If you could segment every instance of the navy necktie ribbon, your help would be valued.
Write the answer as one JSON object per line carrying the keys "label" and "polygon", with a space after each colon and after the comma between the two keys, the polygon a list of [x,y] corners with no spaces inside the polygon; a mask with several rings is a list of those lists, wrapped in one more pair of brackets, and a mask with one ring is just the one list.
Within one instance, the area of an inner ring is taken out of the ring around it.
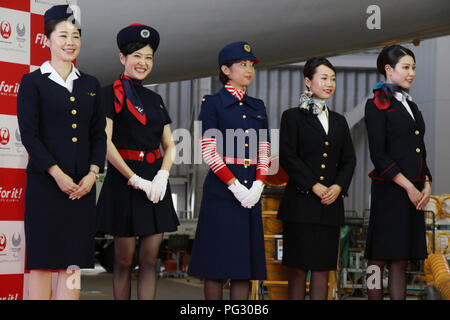
{"label": "navy necktie ribbon", "polygon": [[123,74],[121,74],[119,79],[114,82],[113,86],[115,98],[114,103],[116,113],[120,113],[125,102],[128,109],[138,121],[145,125],[147,118],[144,110],[143,105],[134,87],[136,85],[141,85],[141,81],[133,79]]}

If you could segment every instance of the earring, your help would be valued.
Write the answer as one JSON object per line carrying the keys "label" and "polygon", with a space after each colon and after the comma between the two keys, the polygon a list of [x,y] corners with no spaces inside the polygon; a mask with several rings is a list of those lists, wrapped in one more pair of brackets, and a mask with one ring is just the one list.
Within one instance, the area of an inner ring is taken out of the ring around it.
{"label": "earring", "polygon": [[306,89],[305,94],[308,98],[311,98],[313,94],[310,90],[311,89],[307,87],[307,91]]}

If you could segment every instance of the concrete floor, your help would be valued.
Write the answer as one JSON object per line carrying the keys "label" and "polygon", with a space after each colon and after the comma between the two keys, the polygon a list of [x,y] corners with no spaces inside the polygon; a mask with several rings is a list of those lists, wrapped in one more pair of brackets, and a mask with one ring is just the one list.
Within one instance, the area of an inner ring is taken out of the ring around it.
{"label": "concrete floor", "polygon": [[[178,278],[172,277],[159,277],[157,283],[157,287],[156,300],[203,300],[203,282],[197,278],[189,277]],[[81,285],[81,300],[113,300],[112,281],[112,274],[106,272],[101,266],[96,265],[95,269],[82,270]],[[132,287],[131,291],[133,300],[137,300],[137,273],[132,273]],[[229,299],[229,294],[228,290],[224,290],[224,299]]]}
{"label": "concrete floor", "polygon": [[[203,291],[203,282],[196,278],[187,276],[182,278],[170,277],[158,277],[157,284],[156,300],[204,300]],[[105,271],[105,269],[98,264],[94,269],[86,269],[82,270],[81,285],[81,300],[113,300],[112,281],[112,274]],[[132,273],[132,287],[131,291],[133,300],[137,300],[137,272]],[[342,300],[367,300],[368,297],[347,295],[341,297]],[[224,300],[229,299],[229,290],[224,288]],[[417,300],[421,297],[408,295],[407,300]],[[268,300],[269,298],[266,293],[264,300]],[[385,300],[390,299],[385,296]],[[310,299],[308,295],[306,299]]]}

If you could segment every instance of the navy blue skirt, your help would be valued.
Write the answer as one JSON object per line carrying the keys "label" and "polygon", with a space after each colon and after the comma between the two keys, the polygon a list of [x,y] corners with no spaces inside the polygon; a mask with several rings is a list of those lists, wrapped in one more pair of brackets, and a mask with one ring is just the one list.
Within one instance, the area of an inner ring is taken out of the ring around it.
{"label": "navy blue skirt", "polygon": [[[264,243],[264,239],[260,201],[251,209],[244,208],[224,183],[210,170],[205,180],[203,188],[203,194],[195,238],[188,270],[188,274],[197,278],[216,279],[251,280],[266,280],[266,267]],[[253,180],[248,176],[249,188]],[[233,164],[228,166],[232,168]]]}
{"label": "navy blue skirt", "polygon": [[[78,200],[70,200],[69,195],[61,191],[53,178],[47,173],[27,173],[27,180],[25,196],[25,210],[24,223],[26,242],[26,269],[66,269],[70,266],[77,266],[81,268],[94,268],[95,205],[96,191],[95,184],[89,193]],[[75,177],[74,180],[77,184],[82,177]]]}

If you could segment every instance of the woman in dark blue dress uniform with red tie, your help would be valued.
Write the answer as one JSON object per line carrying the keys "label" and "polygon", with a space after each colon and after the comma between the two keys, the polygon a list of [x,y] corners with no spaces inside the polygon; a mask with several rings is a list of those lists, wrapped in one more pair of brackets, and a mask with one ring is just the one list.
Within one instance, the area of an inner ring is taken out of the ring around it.
{"label": "woman in dark blue dress uniform with red tie", "polygon": [[[170,127],[171,120],[160,95],[142,86],[141,81],[145,79],[152,70],[154,58],[160,40],[159,33],[153,28],[140,24],[133,24],[121,30],[117,36],[117,43],[120,50],[120,60],[124,67],[124,73],[111,85],[104,88],[102,97],[106,112],[107,151],[108,169],[98,202],[98,230],[114,236],[115,253],[113,277],[113,289],[115,299],[130,299],[131,289],[131,266],[135,249],[135,238],[140,237],[139,258],[138,299],[154,299],[156,292],[156,263],[164,232],[176,231],[179,224],[172,200],[170,186],[168,182],[169,172],[173,162],[175,148]],[[165,152],[160,152],[160,144]]]}
{"label": "woman in dark blue dress uniform with red tie", "polygon": [[57,291],[52,293],[56,299],[78,299],[80,291],[80,271],[70,272],[65,269],[90,268],[94,267],[95,204],[96,194],[95,182],[100,169],[104,166],[106,147],[105,122],[104,113],[100,100],[100,86],[97,79],[76,69],[72,62],[80,52],[81,40],[78,21],[73,19],[72,11],[66,4],[50,8],[44,15],[46,40],[46,45],[50,48],[51,60],[46,62],[37,70],[23,76],[18,94],[17,107],[18,121],[23,143],[30,157],[27,169],[27,181],[25,199],[26,269],[30,270],[29,287],[29,299],[51,299],[51,270],[58,271]]}
{"label": "woman in dark blue dress uniform with red tie", "polygon": [[[223,281],[231,278],[230,299],[248,299],[249,289],[249,280],[266,280],[266,270],[260,196],[263,189],[263,183],[268,170],[270,148],[267,131],[268,127],[266,111],[263,101],[248,96],[245,92],[254,75],[254,63],[258,62],[252,52],[250,45],[245,42],[233,42],[223,48],[219,54],[220,81],[225,85],[217,94],[204,97],[199,118],[202,123],[202,156],[210,168],[204,183],[203,194],[196,235],[188,270],[189,275],[204,279],[204,293],[206,299],[222,299]],[[231,135],[225,131],[231,131]]]}
{"label": "woman in dark blue dress uniform with red tie", "polygon": [[424,120],[420,111],[407,92],[415,78],[415,58],[412,51],[400,45],[394,45],[383,48],[377,59],[377,70],[386,77],[386,82],[377,83],[374,89],[374,98],[367,101],[365,111],[365,118],[369,141],[370,155],[375,168],[369,175],[372,180],[371,189],[371,205],[365,255],[368,260],[367,285],[369,299],[383,299],[382,276],[385,265],[389,265],[389,289],[390,299],[406,299],[406,288],[405,271],[408,260],[421,260],[427,258],[425,222],[423,210],[430,198],[432,177],[426,161],[426,152],[424,140],[425,128]]}

